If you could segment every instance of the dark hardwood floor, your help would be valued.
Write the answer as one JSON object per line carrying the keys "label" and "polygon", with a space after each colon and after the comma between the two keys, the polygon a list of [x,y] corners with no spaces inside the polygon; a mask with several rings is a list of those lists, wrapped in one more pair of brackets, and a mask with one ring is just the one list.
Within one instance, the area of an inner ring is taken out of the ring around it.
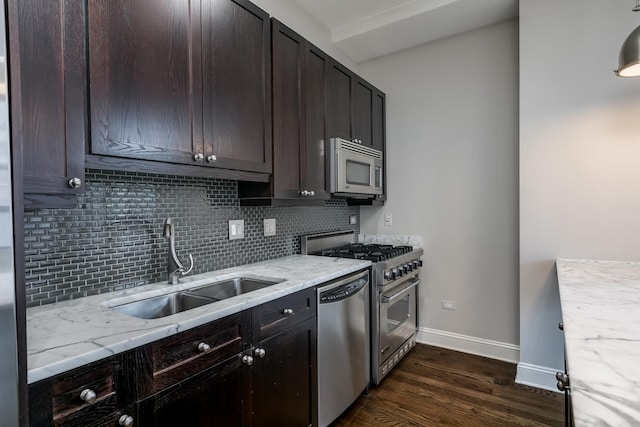
{"label": "dark hardwood floor", "polygon": [[467,427],[520,426],[564,426],[564,398],[562,394],[515,384],[516,365],[509,363],[441,348],[418,344],[411,352],[382,382],[379,386],[371,389],[368,395],[362,395],[331,427],[420,426],[463,426]]}

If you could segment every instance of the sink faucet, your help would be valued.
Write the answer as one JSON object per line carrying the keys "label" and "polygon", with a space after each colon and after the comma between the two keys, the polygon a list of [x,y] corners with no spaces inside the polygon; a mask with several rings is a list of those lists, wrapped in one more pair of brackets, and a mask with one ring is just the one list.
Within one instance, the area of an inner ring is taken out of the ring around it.
{"label": "sink faucet", "polygon": [[190,265],[187,270],[177,256],[175,249],[175,234],[172,223],[172,219],[170,217],[165,220],[163,233],[163,237],[169,239],[170,245],[168,256],[168,262],[167,266],[168,276],[168,283],[173,285],[179,283],[179,277],[188,274],[194,267],[192,254],[189,254]]}

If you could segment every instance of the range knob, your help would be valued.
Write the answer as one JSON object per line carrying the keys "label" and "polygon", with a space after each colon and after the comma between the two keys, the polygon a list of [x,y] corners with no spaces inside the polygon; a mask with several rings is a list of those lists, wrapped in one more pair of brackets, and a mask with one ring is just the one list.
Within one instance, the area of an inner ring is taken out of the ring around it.
{"label": "range knob", "polygon": [[406,266],[409,272],[413,271],[413,264],[411,263],[407,263]]}
{"label": "range knob", "polygon": [[396,272],[396,277],[402,277],[404,273],[402,267],[397,267],[399,268],[394,268],[394,272]]}
{"label": "range knob", "polygon": [[392,271],[388,270],[384,272],[384,279],[387,280],[391,280],[393,279],[393,275]]}
{"label": "range knob", "polygon": [[413,260],[412,262],[414,269],[418,269],[420,264],[418,260]]}

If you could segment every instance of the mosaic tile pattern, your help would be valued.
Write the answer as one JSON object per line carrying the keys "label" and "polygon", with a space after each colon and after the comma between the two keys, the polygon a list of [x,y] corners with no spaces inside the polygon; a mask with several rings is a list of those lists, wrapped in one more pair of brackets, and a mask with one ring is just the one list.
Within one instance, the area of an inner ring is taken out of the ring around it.
{"label": "mosaic tile pattern", "polygon": [[[237,198],[237,181],[181,177],[150,174],[88,170],[85,178],[86,190],[78,199],[77,207],[72,209],[44,209],[25,212],[26,293],[28,306],[41,305],[166,280],[168,241],[162,237],[164,219],[172,216],[176,237],[176,250],[183,262],[188,262],[188,254],[192,254],[195,261],[194,274],[300,253],[300,235],[343,229],[352,229],[358,233],[360,225],[349,225],[349,216],[359,216],[359,208],[348,206],[343,199],[330,200],[317,207],[241,207]],[[228,220],[245,219],[245,239],[228,240]],[[277,236],[263,237],[263,218],[276,218]]]}

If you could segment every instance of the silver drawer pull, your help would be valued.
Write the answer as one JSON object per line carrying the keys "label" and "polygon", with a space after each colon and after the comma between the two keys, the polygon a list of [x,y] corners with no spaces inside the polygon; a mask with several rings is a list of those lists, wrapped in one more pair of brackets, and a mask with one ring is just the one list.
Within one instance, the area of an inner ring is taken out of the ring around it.
{"label": "silver drawer pull", "polygon": [[257,348],[254,350],[254,354],[256,357],[263,358],[264,358],[266,354],[266,351],[262,348]]}
{"label": "silver drawer pull", "polygon": [[204,155],[201,153],[195,153],[193,157],[195,161],[200,161],[204,159]]}
{"label": "silver drawer pull", "polygon": [[200,344],[199,342],[197,349],[201,352],[206,352],[210,350],[210,346],[206,343],[205,342],[201,342]]}
{"label": "silver drawer pull", "polygon": [[96,394],[93,390],[89,389],[85,389],[81,391],[80,396],[80,397],[84,402],[89,403],[94,402],[97,396]]}
{"label": "silver drawer pull", "polygon": [[254,360],[252,356],[246,355],[242,357],[242,363],[249,366],[253,364]]}
{"label": "silver drawer pull", "polygon": [[294,310],[289,308],[285,308],[283,311],[284,316],[289,317],[294,315]]}

